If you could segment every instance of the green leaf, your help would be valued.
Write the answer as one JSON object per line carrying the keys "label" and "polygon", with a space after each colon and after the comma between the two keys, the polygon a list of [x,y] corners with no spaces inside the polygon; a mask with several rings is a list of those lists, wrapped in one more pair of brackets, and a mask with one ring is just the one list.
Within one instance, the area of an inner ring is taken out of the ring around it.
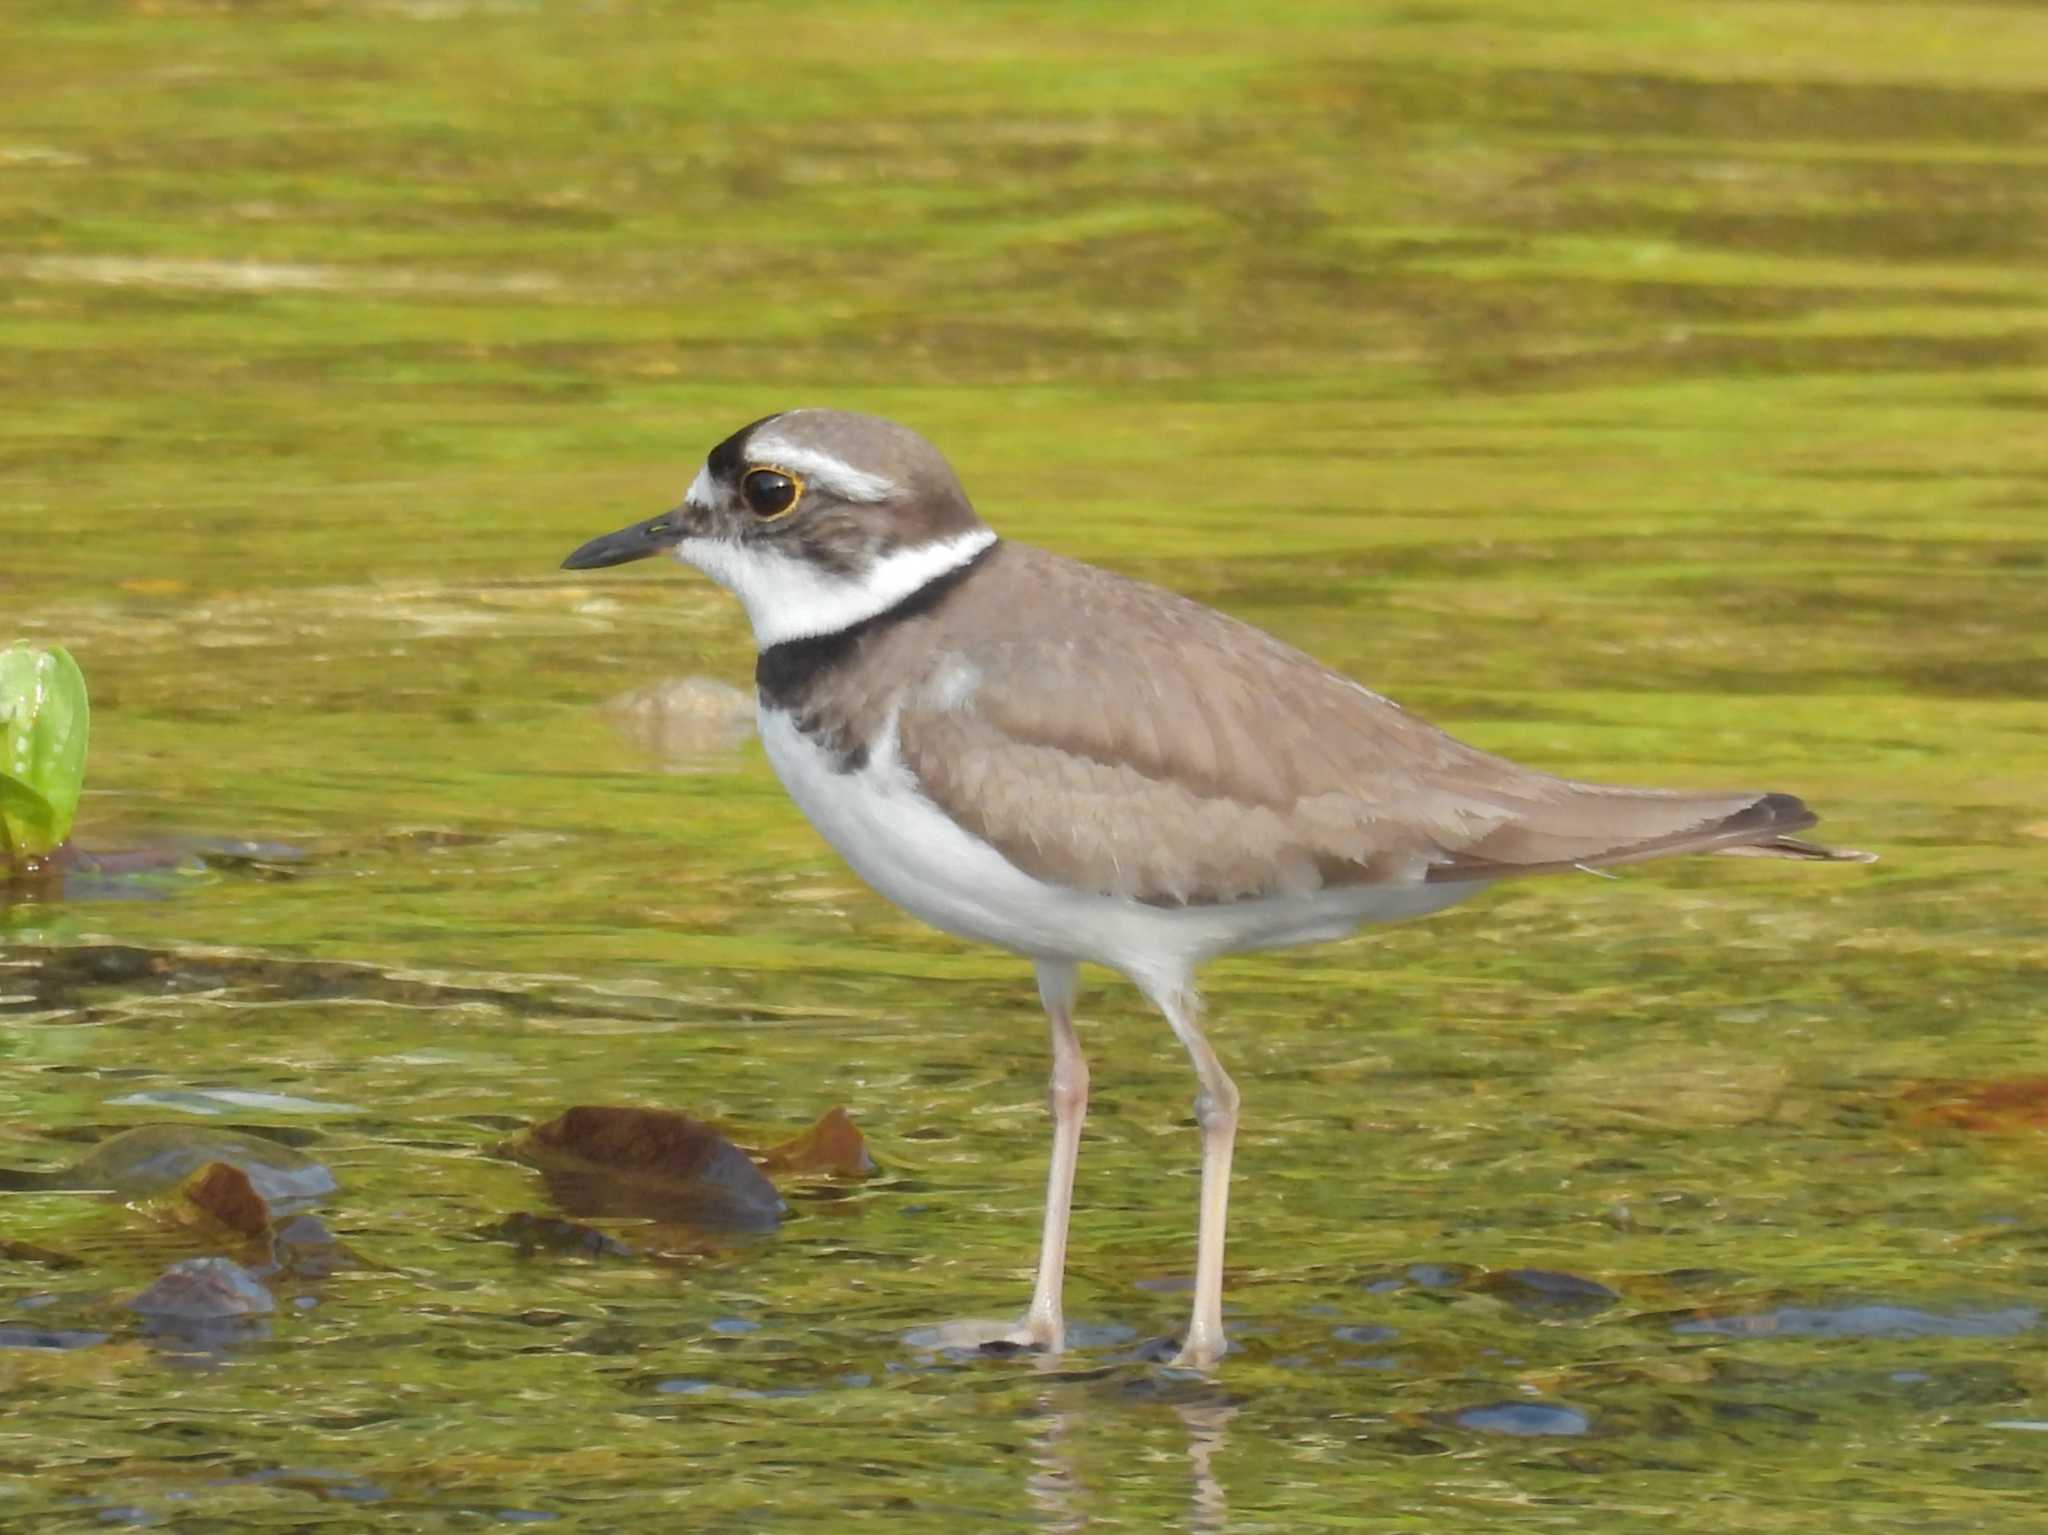
{"label": "green leaf", "polygon": [[0,651],[0,853],[15,862],[46,856],[65,841],[71,831],[82,785],[90,715],[83,676],[74,659],[61,646],[44,651],[17,644]]}

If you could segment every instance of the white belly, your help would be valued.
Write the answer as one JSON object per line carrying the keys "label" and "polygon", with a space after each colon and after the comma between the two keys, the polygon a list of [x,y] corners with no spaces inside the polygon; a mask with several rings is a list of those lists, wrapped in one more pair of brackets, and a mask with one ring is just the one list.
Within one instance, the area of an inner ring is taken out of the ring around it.
{"label": "white belly", "polygon": [[1344,888],[1209,906],[1171,908],[1060,887],[1032,877],[953,822],[925,797],[899,760],[892,731],[873,744],[861,769],[843,773],[779,711],[760,711],[762,745],[783,785],[816,828],[863,880],[898,906],[942,930],[1034,957],[1092,961],[1123,972],[1142,986],[1183,987],[1197,966],[1218,954],[1328,940],[1348,935],[1364,924],[1422,915],[1444,908],[1482,887],[1478,883],[1410,884]]}

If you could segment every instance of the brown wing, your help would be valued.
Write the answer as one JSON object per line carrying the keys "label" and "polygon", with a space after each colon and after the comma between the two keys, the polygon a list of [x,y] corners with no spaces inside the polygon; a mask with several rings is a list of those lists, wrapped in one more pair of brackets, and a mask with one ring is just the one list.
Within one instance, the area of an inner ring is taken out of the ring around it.
{"label": "brown wing", "polygon": [[[1744,845],[1768,845],[1817,819],[1790,795],[1696,794],[1587,785],[1531,771],[1469,747],[1257,630],[1169,593],[1019,546],[1004,546],[1002,560],[977,580],[972,627],[942,616],[917,647],[930,669],[899,697],[899,748],[905,765],[935,802],[1028,873],[1162,905],[1207,904],[1334,885],[1497,878]],[[1049,624],[1044,604],[1055,599],[1063,611]]]}

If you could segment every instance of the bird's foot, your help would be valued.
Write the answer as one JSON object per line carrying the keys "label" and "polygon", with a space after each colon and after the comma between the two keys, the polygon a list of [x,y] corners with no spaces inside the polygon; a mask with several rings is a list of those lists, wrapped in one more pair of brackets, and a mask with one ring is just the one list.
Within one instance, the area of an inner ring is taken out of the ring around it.
{"label": "bird's foot", "polygon": [[1035,1352],[1058,1354],[1062,1341],[1059,1336],[1028,1321],[974,1318],[950,1321],[914,1330],[905,1339],[915,1347],[951,1351],[977,1350],[992,1354]]}
{"label": "bird's foot", "polygon": [[1222,1336],[1207,1336],[1191,1333],[1167,1362],[1169,1368],[1208,1372],[1218,1366],[1228,1349]]}

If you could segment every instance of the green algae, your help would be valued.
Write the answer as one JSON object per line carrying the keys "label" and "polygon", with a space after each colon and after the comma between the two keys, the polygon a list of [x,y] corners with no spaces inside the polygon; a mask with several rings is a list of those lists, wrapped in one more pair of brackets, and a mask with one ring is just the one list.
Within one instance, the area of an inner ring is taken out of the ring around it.
{"label": "green algae", "polygon": [[[331,1212],[365,1269],[283,1285],[272,1334],[208,1373],[168,1367],[144,1340],[0,1351],[0,1524],[85,1529],[124,1509],[212,1530],[321,1519],[451,1529],[534,1514],[571,1528],[1078,1527],[1245,1529],[2029,1527],[2039,1494],[2041,1335],[1740,1336],[1683,1325],[1836,1306],[2002,1317],[2045,1305],[2037,1132],[1976,1133],[1899,1112],[1914,1083],[2039,1074],[2044,937],[2048,292],[2041,14],[2023,5],[1552,6],[973,6],[940,21],[900,4],[739,7],[49,5],[0,20],[15,71],[0,105],[0,395],[1,630],[76,651],[95,681],[90,844],[239,836],[306,849],[287,878],[215,868],[159,900],[17,906],[0,974],[0,1161],[55,1169],[151,1111],[117,1098],[219,1088],[343,1106],[302,1133],[347,1189]],[[751,749],[658,773],[597,706],[664,677],[746,678],[750,647],[730,603],[679,571],[574,581],[551,571],[581,537],[660,509],[731,426],[793,402],[883,410],[926,429],[1003,531],[1162,581],[1257,621],[1487,746],[1583,776],[1793,790],[1880,865],[1826,870],[1715,860],[1515,888],[1347,946],[1219,963],[1210,976],[1217,1043],[1247,1093],[1230,1263],[1235,1354],[1215,1384],[1167,1380],[1127,1355],[1180,1323],[1194,1207],[1190,1082],[1162,1027],[1120,983],[1091,986],[1082,1021],[1097,1092],[1084,1148],[1070,1306],[1096,1338],[1069,1368],[925,1355],[896,1341],[915,1326],[1021,1305],[1034,1244],[1045,1059],[1026,971],[883,908],[822,851]],[[855,1188],[811,1190],[773,1240],[645,1261],[528,1256],[475,1235],[540,1197],[491,1147],[568,1104],[622,1100],[738,1125],[791,1125],[847,1101],[885,1171]],[[27,1191],[0,1203],[9,1240],[83,1259],[69,1270],[0,1259],[0,1321],[85,1338],[172,1257],[97,1204]],[[1577,1274],[1621,1297],[1595,1316],[1532,1316],[1485,1287],[1402,1277],[1419,1265]],[[1493,1437],[1458,1415],[1524,1399],[1584,1414],[1583,1436]]]}

